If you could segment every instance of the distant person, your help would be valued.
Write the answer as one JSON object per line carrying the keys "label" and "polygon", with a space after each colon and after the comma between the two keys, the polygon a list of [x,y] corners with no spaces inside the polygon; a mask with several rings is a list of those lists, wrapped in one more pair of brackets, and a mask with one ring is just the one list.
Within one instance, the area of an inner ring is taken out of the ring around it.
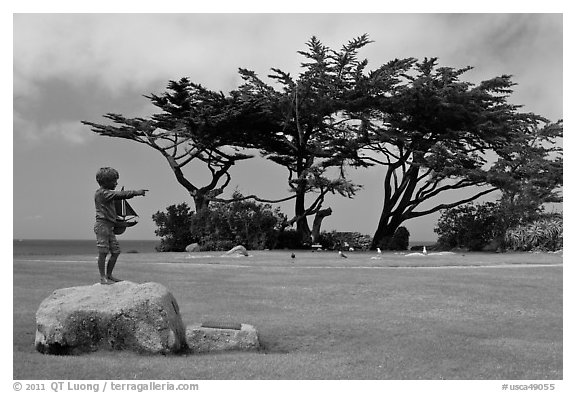
{"label": "distant person", "polygon": [[[94,231],[96,235],[98,253],[98,265],[100,276],[101,284],[111,284],[121,281],[112,275],[117,259],[121,252],[114,230],[115,225],[117,222],[117,215],[115,203],[116,200],[128,199],[137,196],[144,196],[148,190],[143,189],[135,191],[115,191],[119,177],[119,173],[114,169],[109,167],[99,168],[95,178],[100,186],[95,195],[96,222],[94,226]],[[106,266],[106,257],[110,252],[110,257]],[[125,225],[131,226],[136,224],[136,221]]]}

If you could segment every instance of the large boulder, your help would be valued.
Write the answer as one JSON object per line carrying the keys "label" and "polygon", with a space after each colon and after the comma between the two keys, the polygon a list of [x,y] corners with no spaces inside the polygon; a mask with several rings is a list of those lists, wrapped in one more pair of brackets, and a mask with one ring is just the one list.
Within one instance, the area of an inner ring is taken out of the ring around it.
{"label": "large boulder", "polygon": [[201,248],[199,244],[197,243],[193,243],[186,246],[185,251],[188,252],[196,252],[200,251]]}
{"label": "large boulder", "polygon": [[51,354],[74,354],[95,351],[100,349],[131,350],[141,353],[175,353],[187,349],[185,328],[180,315],[178,305],[172,294],[161,284],[151,282],[142,284],[125,281],[109,285],[95,284],[91,286],[83,286],[59,289],[42,301],[36,314],[37,329],[36,333],[35,346],[39,352]]}
{"label": "large boulder", "polygon": [[239,245],[234,247],[225,253],[223,256],[247,256],[249,255],[245,247],[241,245]]}

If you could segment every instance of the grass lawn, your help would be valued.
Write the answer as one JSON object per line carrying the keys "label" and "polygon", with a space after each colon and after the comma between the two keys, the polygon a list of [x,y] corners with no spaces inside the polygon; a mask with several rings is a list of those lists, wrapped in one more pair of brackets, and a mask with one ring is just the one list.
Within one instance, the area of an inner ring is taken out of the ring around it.
{"label": "grass lawn", "polygon": [[182,253],[121,254],[115,273],[118,277],[137,282],[158,282],[167,287],[177,299],[185,326],[211,319],[247,323],[257,327],[264,350],[250,353],[234,352],[197,355],[143,356],[128,352],[99,352],[71,357],[44,355],[34,350],[35,313],[41,301],[57,288],[94,284],[98,279],[95,256],[16,257],[13,264],[13,379],[150,379],[154,380],[305,379],[485,379],[558,380],[563,378],[562,255],[525,253],[429,255],[425,257],[408,257],[391,253],[349,253],[346,260],[331,252],[296,252],[296,258],[291,260],[289,251],[253,252],[251,257],[220,257],[218,253],[195,254],[193,259]]}

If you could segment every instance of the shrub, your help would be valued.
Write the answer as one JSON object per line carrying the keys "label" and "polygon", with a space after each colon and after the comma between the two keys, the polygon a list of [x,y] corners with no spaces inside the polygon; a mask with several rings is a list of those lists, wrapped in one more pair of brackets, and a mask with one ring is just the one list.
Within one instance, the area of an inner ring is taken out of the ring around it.
{"label": "shrub", "polygon": [[166,212],[156,212],[152,217],[158,228],[154,233],[161,238],[160,245],[155,247],[157,251],[163,252],[176,251],[184,251],[186,246],[194,241],[189,229],[191,221],[192,214],[189,207],[186,203],[168,206]]}
{"label": "shrub", "polygon": [[333,250],[339,250],[348,249],[351,247],[357,250],[365,250],[369,249],[373,239],[368,235],[364,235],[357,232],[341,232],[335,231],[327,232],[323,231],[320,235],[319,242],[324,249]]}
{"label": "shrub", "polygon": [[389,250],[407,250],[409,245],[409,240],[410,234],[406,227],[400,226],[395,232],[392,238],[388,247]]}
{"label": "shrub", "polygon": [[292,229],[285,229],[278,234],[277,240],[274,248],[279,249],[299,249],[304,248],[302,242],[301,237],[296,230]]}
{"label": "shrub", "polygon": [[475,251],[483,250],[490,242],[495,249],[530,250],[557,250],[562,247],[562,217],[557,214],[543,214],[541,209],[533,205],[516,205],[500,201],[497,203],[489,202],[479,205],[469,204],[446,210],[442,214],[434,231],[439,234],[437,246],[441,249],[448,249],[460,247]]}
{"label": "shrub", "polygon": [[466,248],[472,251],[478,251],[490,243],[490,241],[496,237],[500,229],[501,222],[499,221],[498,214],[499,210],[497,204],[489,202],[481,205],[466,204],[455,208],[444,210],[434,230],[438,235],[438,246],[443,249],[450,249],[458,247]]}
{"label": "shrub", "polygon": [[242,245],[249,249],[267,249],[272,248],[276,245],[281,223],[285,221],[285,217],[278,208],[272,209],[271,205],[258,203],[244,200],[227,203],[213,203],[206,209],[192,215],[189,229],[192,237],[200,246],[202,250],[220,250],[238,245]]}
{"label": "shrub", "polygon": [[561,217],[547,217],[524,225],[520,225],[507,231],[505,235],[505,241],[506,247],[513,250],[528,251],[556,251],[563,248],[563,222]]}

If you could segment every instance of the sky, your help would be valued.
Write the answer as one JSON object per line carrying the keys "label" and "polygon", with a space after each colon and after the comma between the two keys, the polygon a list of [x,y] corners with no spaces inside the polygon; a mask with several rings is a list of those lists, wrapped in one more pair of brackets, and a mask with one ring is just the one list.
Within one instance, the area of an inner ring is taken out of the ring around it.
{"label": "sky", "polygon": [[[168,81],[186,77],[212,90],[228,92],[241,84],[237,68],[248,68],[265,78],[271,68],[279,68],[297,76],[303,58],[297,53],[313,35],[334,50],[366,32],[373,42],[358,53],[360,58],[367,58],[369,70],[395,58],[437,57],[441,66],[457,67],[474,66],[463,78],[473,83],[510,73],[517,85],[509,102],[523,105],[522,111],[537,113],[553,121],[563,118],[563,14],[445,13],[345,13],[332,14],[312,13],[241,13],[47,14],[16,13],[13,17],[13,115],[12,153],[13,177],[13,239],[93,239],[95,175],[99,167],[112,166],[120,172],[119,185],[129,189],[149,188],[148,196],[131,199],[131,204],[140,216],[140,223],[121,236],[125,239],[156,239],[151,215],[173,204],[192,201],[161,156],[148,147],[134,142],[98,136],[80,121],[105,122],[103,115],[112,111],[129,117],[148,116],[156,110],[143,95],[163,93]],[[383,167],[350,172],[350,176],[364,187],[353,200],[337,196],[329,197],[324,205],[333,209],[333,215],[324,219],[323,230],[357,231],[373,236],[382,206]],[[279,198],[287,195],[286,172],[282,168],[261,159],[252,159],[233,168],[230,192],[236,188],[244,194],[256,193],[266,198]],[[413,240],[435,240],[434,230],[439,214],[405,222]],[[204,179],[199,167],[189,174],[191,179]],[[279,205],[287,215],[292,214],[292,203]]]}

